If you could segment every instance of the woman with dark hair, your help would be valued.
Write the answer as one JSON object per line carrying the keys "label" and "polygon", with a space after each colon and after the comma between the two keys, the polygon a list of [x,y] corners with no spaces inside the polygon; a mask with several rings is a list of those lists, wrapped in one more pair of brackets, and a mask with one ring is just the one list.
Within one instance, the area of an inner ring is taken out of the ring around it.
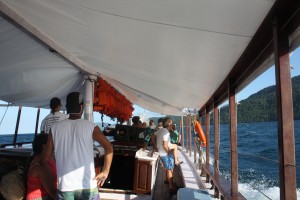
{"label": "woman with dark hair", "polygon": [[32,160],[29,165],[27,175],[27,193],[26,200],[46,200],[55,199],[57,190],[56,188],[57,182],[56,177],[56,164],[54,159],[50,159],[48,162],[48,166],[44,166],[40,164],[41,157],[44,153],[48,137],[48,134],[43,134],[43,133],[36,136],[32,144],[34,154]]}
{"label": "woman with dark hair", "polygon": [[61,101],[59,98],[55,97],[50,100],[50,106],[51,110],[50,114],[47,115],[43,120],[41,124],[41,133],[46,133],[48,134],[52,125],[57,122],[68,118],[68,115],[64,114],[60,112],[59,112],[61,108]]}

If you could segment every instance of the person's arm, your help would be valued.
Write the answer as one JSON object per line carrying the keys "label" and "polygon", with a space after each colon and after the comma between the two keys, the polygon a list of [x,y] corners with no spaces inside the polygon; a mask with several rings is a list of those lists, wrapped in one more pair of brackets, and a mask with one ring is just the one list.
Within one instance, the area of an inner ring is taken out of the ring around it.
{"label": "person's arm", "polygon": [[104,183],[109,173],[112,161],[113,155],[113,148],[111,144],[107,139],[98,126],[95,126],[94,130],[93,131],[93,139],[99,143],[104,149],[105,151],[104,160],[104,164],[103,168],[100,173],[95,176],[93,180],[97,180],[97,183],[100,188]]}
{"label": "person's arm", "polygon": [[40,129],[40,133],[45,133],[44,128],[44,120],[42,120]]}
{"label": "person's arm", "polygon": [[169,146],[169,142],[167,141],[163,141],[163,146],[167,153],[169,153],[169,149],[170,151]]}
{"label": "person's arm", "polygon": [[56,199],[56,195],[57,191],[56,187],[56,183],[54,183],[54,182],[51,171],[50,172],[49,166],[40,165],[38,169],[39,178],[42,184],[42,185],[50,196],[54,199]]}
{"label": "person's arm", "polygon": [[153,133],[151,136],[151,140],[153,147],[154,150],[159,150],[157,149],[157,145],[156,138],[157,138],[156,134]]}
{"label": "person's arm", "polygon": [[52,138],[52,134],[51,129],[50,129],[47,141],[46,149],[44,155],[42,155],[41,161],[41,165],[46,166],[48,165],[48,161],[52,158],[54,149],[54,146]]}

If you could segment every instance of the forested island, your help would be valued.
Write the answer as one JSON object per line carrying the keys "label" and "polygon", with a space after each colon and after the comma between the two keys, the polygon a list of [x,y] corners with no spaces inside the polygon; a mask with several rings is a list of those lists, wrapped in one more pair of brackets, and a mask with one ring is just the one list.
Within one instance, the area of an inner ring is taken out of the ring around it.
{"label": "forested island", "polygon": [[[276,86],[274,85],[263,89],[253,94],[246,99],[239,101],[237,107],[237,117],[238,123],[264,122],[269,121],[277,121],[276,91]],[[293,100],[294,120],[300,120],[300,76],[296,76],[292,78],[292,90]],[[220,109],[220,123],[229,123],[229,106],[225,106]],[[180,120],[180,116],[171,116],[175,123],[179,125]],[[156,123],[159,118],[152,118]],[[213,115],[211,115],[211,123],[213,123]]]}

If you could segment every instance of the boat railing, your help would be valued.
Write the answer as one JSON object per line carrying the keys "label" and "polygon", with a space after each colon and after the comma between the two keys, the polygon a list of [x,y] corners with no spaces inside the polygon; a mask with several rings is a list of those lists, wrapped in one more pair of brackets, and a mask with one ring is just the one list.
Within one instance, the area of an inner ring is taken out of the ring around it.
{"label": "boat railing", "polygon": [[[210,183],[212,187],[210,189],[214,189],[214,197],[220,199],[232,199],[231,188],[231,184],[229,180],[225,179],[225,177],[219,174],[218,170],[214,170],[213,166],[208,163],[204,162],[203,161],[203,153],[201,141],[196,137],[195,139],[194,137],[194,162],[199,164],[198,165],[200,171],[201,169],[201,173],[200,176],[206,177],[206,183]],[[235,199],[242,200],[246,200],[246,198],[239,192],[237,192],[236,197]],[[197,162],[197,158],[198,156],[199,160]],[[199,156],[196,155],[199,154]]]}
{"label": "boat railing", "polygon": [[23,145],[32,144],[32,141],[28,142],[23,142],[9,143],[0,144],[0,148],[15,147],[23,147]]}

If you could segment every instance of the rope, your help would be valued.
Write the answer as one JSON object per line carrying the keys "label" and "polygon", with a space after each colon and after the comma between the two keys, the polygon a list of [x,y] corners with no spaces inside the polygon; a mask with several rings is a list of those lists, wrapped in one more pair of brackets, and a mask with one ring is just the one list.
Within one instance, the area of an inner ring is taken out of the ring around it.
{"label": "rope", "polygon": [[251,185],[252,187],[263,195],[267,198],[271,200],[273,200],[265,194],[253,185]]}
{"label": "rope", "polygon": [[0,125],[1,126],[4,118],[8,109],[9,105],[8,103],[7,106],[3,116],[1,120]]}

